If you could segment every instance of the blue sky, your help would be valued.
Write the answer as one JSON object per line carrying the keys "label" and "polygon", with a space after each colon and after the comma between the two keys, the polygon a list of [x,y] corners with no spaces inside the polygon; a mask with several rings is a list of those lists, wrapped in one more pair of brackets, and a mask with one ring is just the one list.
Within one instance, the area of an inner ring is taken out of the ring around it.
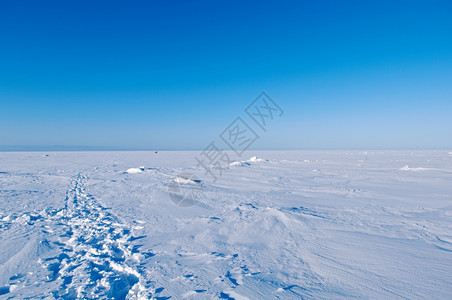
{"label": "blue sky", "polygon": [[57,145],[75,149],[156,149],[195,150],[202,149],[218,136],[262,91],[266,91],[285,111],[284,116],[274,122],[253,146],[257,149],[452,149],[452,1],[251,1],[246,4],[242,1],[29,1],[3,1],[0,6],[0,146],[7,149],[39,149]]}

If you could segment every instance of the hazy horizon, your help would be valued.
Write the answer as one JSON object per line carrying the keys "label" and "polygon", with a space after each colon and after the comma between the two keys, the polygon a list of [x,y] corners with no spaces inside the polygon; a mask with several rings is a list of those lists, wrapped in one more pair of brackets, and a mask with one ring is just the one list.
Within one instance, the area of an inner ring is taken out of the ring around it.
{"label": "hazy horizon", "polygon": [[[121,148],[113,147],[91,146],[68,146],[62,145],[36,146],[18,145],[6,146],[0,145],[0,152],[63,152],[67,151],[71,152],[110,151],[128,151],[132,152],[137,151],[155,151],[196,152],[204,150],[203,148],[181,149],[168,149],[146,148]],[[447,151],[452,150],[452,148],[424,148],[418,147],[416,148],[297,148],[276,148],[272,149],[266,148],[252,148],[247,150],[247,152],[258,151]],[[234,150],[228,149],[223,149],[223,150],[232,152]]]}

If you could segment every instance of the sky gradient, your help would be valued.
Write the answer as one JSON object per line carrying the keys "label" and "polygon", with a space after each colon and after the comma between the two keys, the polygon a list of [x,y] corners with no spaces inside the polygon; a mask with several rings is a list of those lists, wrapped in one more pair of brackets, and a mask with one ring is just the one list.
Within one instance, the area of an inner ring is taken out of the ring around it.
{"label": "sky gradient", "polygon": [[452,2],[448,1],[309,1],[252,1],[245,5],[243,1],[127,1],[19,1],[2,1],[0,5],[0,150],[41,149],[121,149],[198,150],[204,148],[222,132],[262,91],[266,91],[286,113],[275,121],[254,145],[254,149],[452,149]]}

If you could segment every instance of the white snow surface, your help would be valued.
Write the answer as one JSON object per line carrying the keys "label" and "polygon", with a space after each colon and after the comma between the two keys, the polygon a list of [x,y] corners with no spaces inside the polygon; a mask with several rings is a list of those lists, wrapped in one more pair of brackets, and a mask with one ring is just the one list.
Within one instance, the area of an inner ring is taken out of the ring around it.
{"label": "white snow surface", "polygon": [[[197,152],[158,152],[45,152],[0,153],[0,299],[89,299],[98,298],[131,299],[325,299],[362,298],[385,299],[452,299],[452,157],[448,151],[257,151],[236,160],[247,168],[228,167],[215,183],[204,170],[195,167]],[[168,184],[181,173],[193,173],[203,181],[203,195],[194,206],[178,207],[168,196]]]}

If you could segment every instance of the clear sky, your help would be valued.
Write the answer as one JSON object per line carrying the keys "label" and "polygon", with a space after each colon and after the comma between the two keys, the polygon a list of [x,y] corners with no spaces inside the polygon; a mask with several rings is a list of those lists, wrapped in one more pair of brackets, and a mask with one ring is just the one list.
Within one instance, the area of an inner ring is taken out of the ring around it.
{"label": "clear sky", "polygon": [[218,136],[262,91],[266,91],[286,113],[272,123],[253,146],[257,149],[452,149],[452,1],[164,1],[17,1],[0,1],[0,145],[8,149],[18,149],[22,146],[39,147],[61,145],[69,148],[148,149],[201,150]]}

